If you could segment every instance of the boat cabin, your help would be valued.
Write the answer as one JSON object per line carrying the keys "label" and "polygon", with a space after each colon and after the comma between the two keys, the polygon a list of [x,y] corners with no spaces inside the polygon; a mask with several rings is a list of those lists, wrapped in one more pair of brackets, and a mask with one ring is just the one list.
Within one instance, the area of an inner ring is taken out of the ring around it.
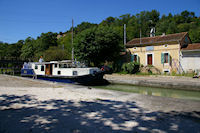
{"label": "boat cabin", "polygon": [[101,71],[100,69],[95,67],[89,68],[87,67],[83,64],[79,62],[74,62],[74,63],[70,60],[66,60],[62,61],[58,61],[42,62],[33,62],[24,65],[24,69],[31,69],[33,70],[35,75],[39,75],[54,76],[81,76],[90,74],[94,74]]}

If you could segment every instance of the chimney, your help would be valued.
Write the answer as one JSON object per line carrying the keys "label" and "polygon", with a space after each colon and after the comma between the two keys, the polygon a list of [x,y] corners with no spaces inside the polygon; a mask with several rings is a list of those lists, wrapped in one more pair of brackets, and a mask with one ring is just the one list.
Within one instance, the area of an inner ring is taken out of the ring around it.
{"label": "chimney", "polygon": [[150,33],[150,37],[154,37],[155,35],[155,27],[153,27],[152,29],[151,27]]}
{"label": "chimney", "polygon": [[162,32],[162,36],[165,36],[167,34],[163,33]]}

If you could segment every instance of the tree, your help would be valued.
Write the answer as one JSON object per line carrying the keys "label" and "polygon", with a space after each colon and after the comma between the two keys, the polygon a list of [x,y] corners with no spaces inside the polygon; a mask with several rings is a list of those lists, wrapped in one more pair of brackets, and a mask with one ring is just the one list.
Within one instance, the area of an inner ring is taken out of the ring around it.
{"label": "tree", "polygon": [[[125,14],[118,17],[113,17],[111,16],[102,21],[100,24],[95,24],[87,22],[83,22],[75,27],[74,26],[75,46],[75,53],[78,58],[82,60],[86,60],[95,64],[99,64],[107,60],[109,61],[114,59],[119,52],[119,46],[123,51],[123,25],[126,24],[126,36],[127,42],[132,39],[140,37],[140,28],[142,32],[142,37],[148,37],[152,27],[156,27],[156,35],[161,35],[162,33],[171,34],[181,32],[188,32],[192,42],[200,42],[200,17],[195,16],[195,12],[190,12],[186,10],[178,14],[173,15],[170,13],[167,15],[163,15],[160,19],[160,13],[155,10],[150,11],[143,11],[135,15],[129,14]],[[28,37],[25,41],[21,40],[13,44],[9,44],[0,42],[0,57],[19,57],[19,55],[25,59],[38,60],[38,58],[46,52],[48,53],[55,54],[52,52],[48,52],[55,48],[60,50],[64,49],[65,55],[65,59],[71,59],[71,53],[72,49],[71,40],[71,29],[63,33],[59,33],[64,36],[57,40],[57,33],[50,32],[46,33],[42,33],[40,36],[35,39]]]}
{"label": "tree", "polygon": [[29,37],[26,39],[25,40],[24,45],[23,45],[21,50],[22,54],[21,52],[21,58],[26,59],[33,60],[34,54],[35,53],[34,46],[35,40],[33,38]]}
{"label": "tree", "polygon": [[150,11],[152,12],[147,11],[143,11],[139,13],[141,14],[136,14],[137,22],[140,26],[142,32],[142,36],[145,37],[149,36],[149,34],[150,28],[155,27],[157,23],[159,20],[159,15],[160,15],[158,11],[154,10]]}
{"label": "tree", "polygon": [[[75,33],[78,33],[90,28],[97,26],[97,24],[93,24],[88,22],[82,22],[81,24],[77,25],[74,29]],[[70,30],[71,32],[71,29]]]}
{"label": "tree", "polygon": [[8,43],[6,43],[0,42],[0,58],[3,58],[8,56],[8,51],[7,53],[8,49]]}
{"label": "tree", "polygon": [[72,45],[72,40],[70,39],[72,39],[71,35],[73,35],[69,32],[67,33],[66,33],[64,37],[59,38],[57,42],[58,44],[58,48],[60,49],[64,49],[64,50],[66,54],[65,60],[66,59],[71,59]]}
{"label": "tree", "polygon": [[177,26],[175,22],[173,20],[170,24],[169,22],[169,28],[168,26],[167,34],[170,34],[177,33],[178,29],[177,31]]}
{"label": "tree", "polygon": [[182,23],[177,26],[178,30],[178,32],[186,32],[190,30],[190,24],[188,23]]}
{"label": "tree", "polygon": [[192,29],[189,31],[189,35],[193,43],[197,43],[200,42],[200,27],[196,28],[198,29]]}
{"label": "tree", "polygon": [[38,37],[37,38],[35,42],[34,47],[36,47],[36,53],[38,53],[46,50],[51,46],[57,46],[57,33],[47,32],[49,33],[43,33]]}
{"label": "tree", "polygon": [[77,35],[77,36],[75,39],[75,54],[78,59],[85,61],[87,61],[89,64],[92,63],[96,66],[97,66],[106,61],[112,61],[115,57],[119,55],[119,50],[120,52],[121,48],[119,44],[120,37],[115,30],[111,27],[107,27],[100,26],[97,28],[91,28],[84,31]]}
{"label": "tree", "polygon": [[65,60],[67,55],[66,56],[66,52],[63,50],[55,46],[54,46],[49,47],[46,51],[45,50],[43,54],[45,62],[46,61],[50,61],[54,60],[58,61],[61,60]]}
{"label": "tree", "polygon": [[190,12],[186,10],[182,12],[181,11],[181,16],[183,20],[182,23],[188,23],[192,22],[192,19],[195,18],[195,13],[194,12]]}
{"label": "tree", "polygon": [[16,57],[16,58],[20,57],[20,56],[22,52],[21,50],[23,45],[24,45],[24,40],[19,40],[18,42],[13,45],[11,49],[13,50],[11,51],[13,51],[11,55],[12,57]]}
{"label": "tree", "polygon": [[101,25],[107,26],[111,26],[113,23],[114,25],[115,19],[114,17],[109,17],[107,18],[105,19],[107,20],[103,20],[100,24]]}

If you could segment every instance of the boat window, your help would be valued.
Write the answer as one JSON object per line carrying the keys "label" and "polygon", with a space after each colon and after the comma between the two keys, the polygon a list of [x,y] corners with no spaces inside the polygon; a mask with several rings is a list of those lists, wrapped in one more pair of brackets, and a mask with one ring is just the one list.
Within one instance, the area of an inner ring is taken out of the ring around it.
{"label": "boat window", "polygon": [[57,74],[60,75],[61,73],[61,71],[57,71]]}
{"label": "boat window", "polygon": [[35,69],[38,69],[38,65],[35,65]]}
{"label": "boat window", "polygon": [[64,64],[64,68],[67,68],[67,64]]}
{"label": "boat window", "polygon": [[59,68],[68,68],[69,66],[69,64],[59,64]]}
{"label": "boat window", "polygon": [[54,64],[55,68],[57,68],[57,64]]}
{"label": "boat window", "polygon": [[41,66],[41,71],[44,71],[44,65]]}
{"label": "boat window", "polygon": [[78,75],[78,72],[77,71],[73,71],[73,75]]}

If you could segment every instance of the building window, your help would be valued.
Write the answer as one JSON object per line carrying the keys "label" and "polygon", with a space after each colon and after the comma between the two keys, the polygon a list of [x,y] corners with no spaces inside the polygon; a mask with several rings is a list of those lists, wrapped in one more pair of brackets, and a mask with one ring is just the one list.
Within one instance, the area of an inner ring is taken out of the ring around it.
{"label": "building window", "polygon": [[57,68],[57,64],[54,64],[55,68]]}
{"label": "building window", "polygon": [[153,55],[151,54],[147,54],[147,65],[153,65]]}
{"label": "building window", "polygon": [[132,56],[131,54],[131,62],[139,62],[139,56],[137,54],[133,54]]}
{"label": "building window", "polygon": [[57,74],[60,75],[61,73],[61,71],[57,71]]}
{"label": "building window", "polygon": [[164,53],[164,63],[169,63],[168,56],[169,58],[169,54],[168,53]]}
{"label": "building window", "polygon": [[39,66],[35,65],[35,69],[38,69],[38,67]]}
{"label": "building window", "polygon": [[170,62],[170,57],[169,53],[161,53],[161,64],[168,63]]}
{"label": "building window", "polygon": [[44,65],[41,66],[41,71],[44,71]]}

